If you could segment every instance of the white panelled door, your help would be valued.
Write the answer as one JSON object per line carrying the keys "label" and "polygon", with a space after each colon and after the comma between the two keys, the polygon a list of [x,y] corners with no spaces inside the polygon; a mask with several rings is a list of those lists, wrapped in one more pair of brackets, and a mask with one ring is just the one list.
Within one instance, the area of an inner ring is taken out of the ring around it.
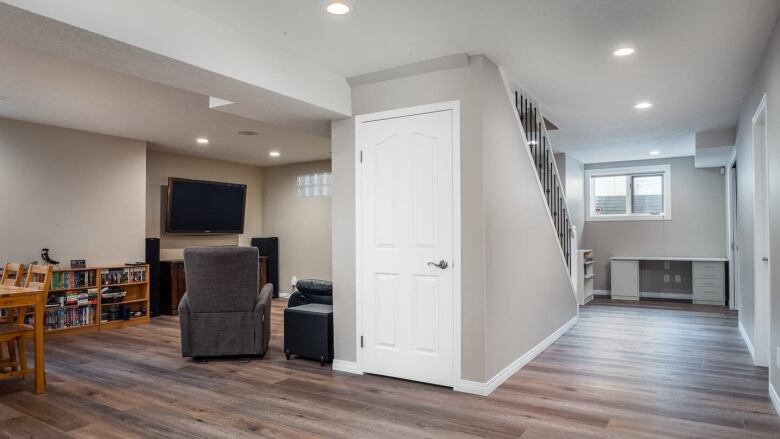
{"label": "white panelled door", "polygon": [[365,372],[442,385],[453,385],[453,346],[454,342],[453,295],[453,110],[363,122],[359,127],[359,143],[363,156],[361,173],[362,203],[362,252],[361,260],[363,351],[363,368]]}

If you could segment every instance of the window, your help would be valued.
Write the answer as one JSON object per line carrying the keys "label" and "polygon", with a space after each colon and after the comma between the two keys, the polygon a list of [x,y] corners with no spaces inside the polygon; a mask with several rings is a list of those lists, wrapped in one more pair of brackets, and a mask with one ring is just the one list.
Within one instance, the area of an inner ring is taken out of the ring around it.
{"label": "window", "polygon": [[643,167],[604,169],[593,169],[586,172],[587,193],[589,197],[588,221],[631,220],[671,220],[670,188],[671,182],[671,167],[668,165]]}
{"label": "window", "polygon": [[312,174],[300,175],[297,178],[297,196],[302,198],[315,197],[326,197],[331,195],[331,172],[322,172]]}

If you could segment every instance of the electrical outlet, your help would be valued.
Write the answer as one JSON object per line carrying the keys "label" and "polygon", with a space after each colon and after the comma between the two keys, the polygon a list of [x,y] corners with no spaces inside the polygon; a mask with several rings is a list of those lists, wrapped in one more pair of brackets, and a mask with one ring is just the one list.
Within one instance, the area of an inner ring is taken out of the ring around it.
{"label": "electrical outlet", "polygon": [[664,277],[664,282],[668,283],[669,281],[670,283],[670,276],[669,274],[665,274]]}
{"label": "electrical outlet", "polygon": [[670,262],[668,261],[664,261],[664,269],[668,270],[669,268],[670,270]]}
{"label": "electrical outlet", "polygon": [[675,283],[681,283],[681,275],[677,274],[679,275],[675,275]]}

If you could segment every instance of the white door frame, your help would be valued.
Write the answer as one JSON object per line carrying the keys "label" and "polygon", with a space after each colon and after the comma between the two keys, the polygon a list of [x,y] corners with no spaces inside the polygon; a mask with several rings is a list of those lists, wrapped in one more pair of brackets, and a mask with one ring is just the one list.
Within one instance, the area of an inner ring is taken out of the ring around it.
{"label": "white door frame", "polygon": [[[769,272],[769,266],[767,266],[766,287],[763,291],[759,291],[758,284],[759,276],[763,276],[764,264],[771,264],[768,245],[766,255],[763,250],[765,242],[769,242],[771,232],[768,222],[769,197],[768,174],[769,170],[767,157],[768,149],[768,132],[767,97],[765,93],[752,119],[751,129],[754,167],[754,287],[754,299],[755,309],[753,335],[754,354],[754,364],[761,366],[768,367],[770,358],[770,294],[771,288]],[[756,138],[757,129],[763,131],[763,142],[757,142]],[[759,215],[758,206],[764,206]],[[764,257],[769,258],[767,262],[762,261]],[[766,230],[766,237],[762,234]]]}
{"label": "white door frame", "polygon": [[740,306],[739,283],[739,253],[737,226],[738,228],[738,204],[737,200],[738,194],[738,186],[735,184],[739,174],[736,167],[737,155],[736,149],[727,164],[726,171],[727,199],[727,222],[728,226],[727,235],[727,253],[729,261],[729,306],[731,310],[739,310]]}
{"label": "white door frame", "polygon": [[453,149],[452,153],[453,199],[453,260],[451,266],[453,270],[453,372],[452,385],[457,385],[461,378],[461,247],[461,215],[460,128],[461,124],[460,113],[460,101],[450,101],[439,103],[410,107],[355,116],[355,166],[356,240],[356,290],[355,294],[356,330],[356,366],[359,373],[363,373],[363,350],[361,344],[363,309],[363,244],[362,215],[363,211],[362,200],[362,177],[361,154],[363,141],[361,137],[361,125],[367,122],[452,110]]}

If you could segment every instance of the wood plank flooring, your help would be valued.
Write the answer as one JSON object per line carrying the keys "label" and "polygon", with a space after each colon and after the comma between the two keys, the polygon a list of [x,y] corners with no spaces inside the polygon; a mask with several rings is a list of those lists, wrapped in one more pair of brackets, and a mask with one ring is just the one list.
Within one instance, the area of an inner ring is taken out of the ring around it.
{"label": "wood plank flooring", "polygon": [[282,353],[282,301],[274,301],[272,349],[266,358],[248,362],[220,361],[198,364],[180,357],[178,320],[174,317],[153,318],[153,324],[103,333],[75,335],[46,341],[48,381],[46,394],[35,397],[31,380],[0,382],[0,437],[145,438],[257,438],[480,437],[499,438],[780,438],[780,422],[767,397],[767,369],[753,366],[736,327],[736,315],[723,308],[648,302],[631,304],[597,301],[582,308],[580,323],[487,398],[457,393],[445,388],[375,376],[358,376],[336,372],[307,360],[286,361]]}

